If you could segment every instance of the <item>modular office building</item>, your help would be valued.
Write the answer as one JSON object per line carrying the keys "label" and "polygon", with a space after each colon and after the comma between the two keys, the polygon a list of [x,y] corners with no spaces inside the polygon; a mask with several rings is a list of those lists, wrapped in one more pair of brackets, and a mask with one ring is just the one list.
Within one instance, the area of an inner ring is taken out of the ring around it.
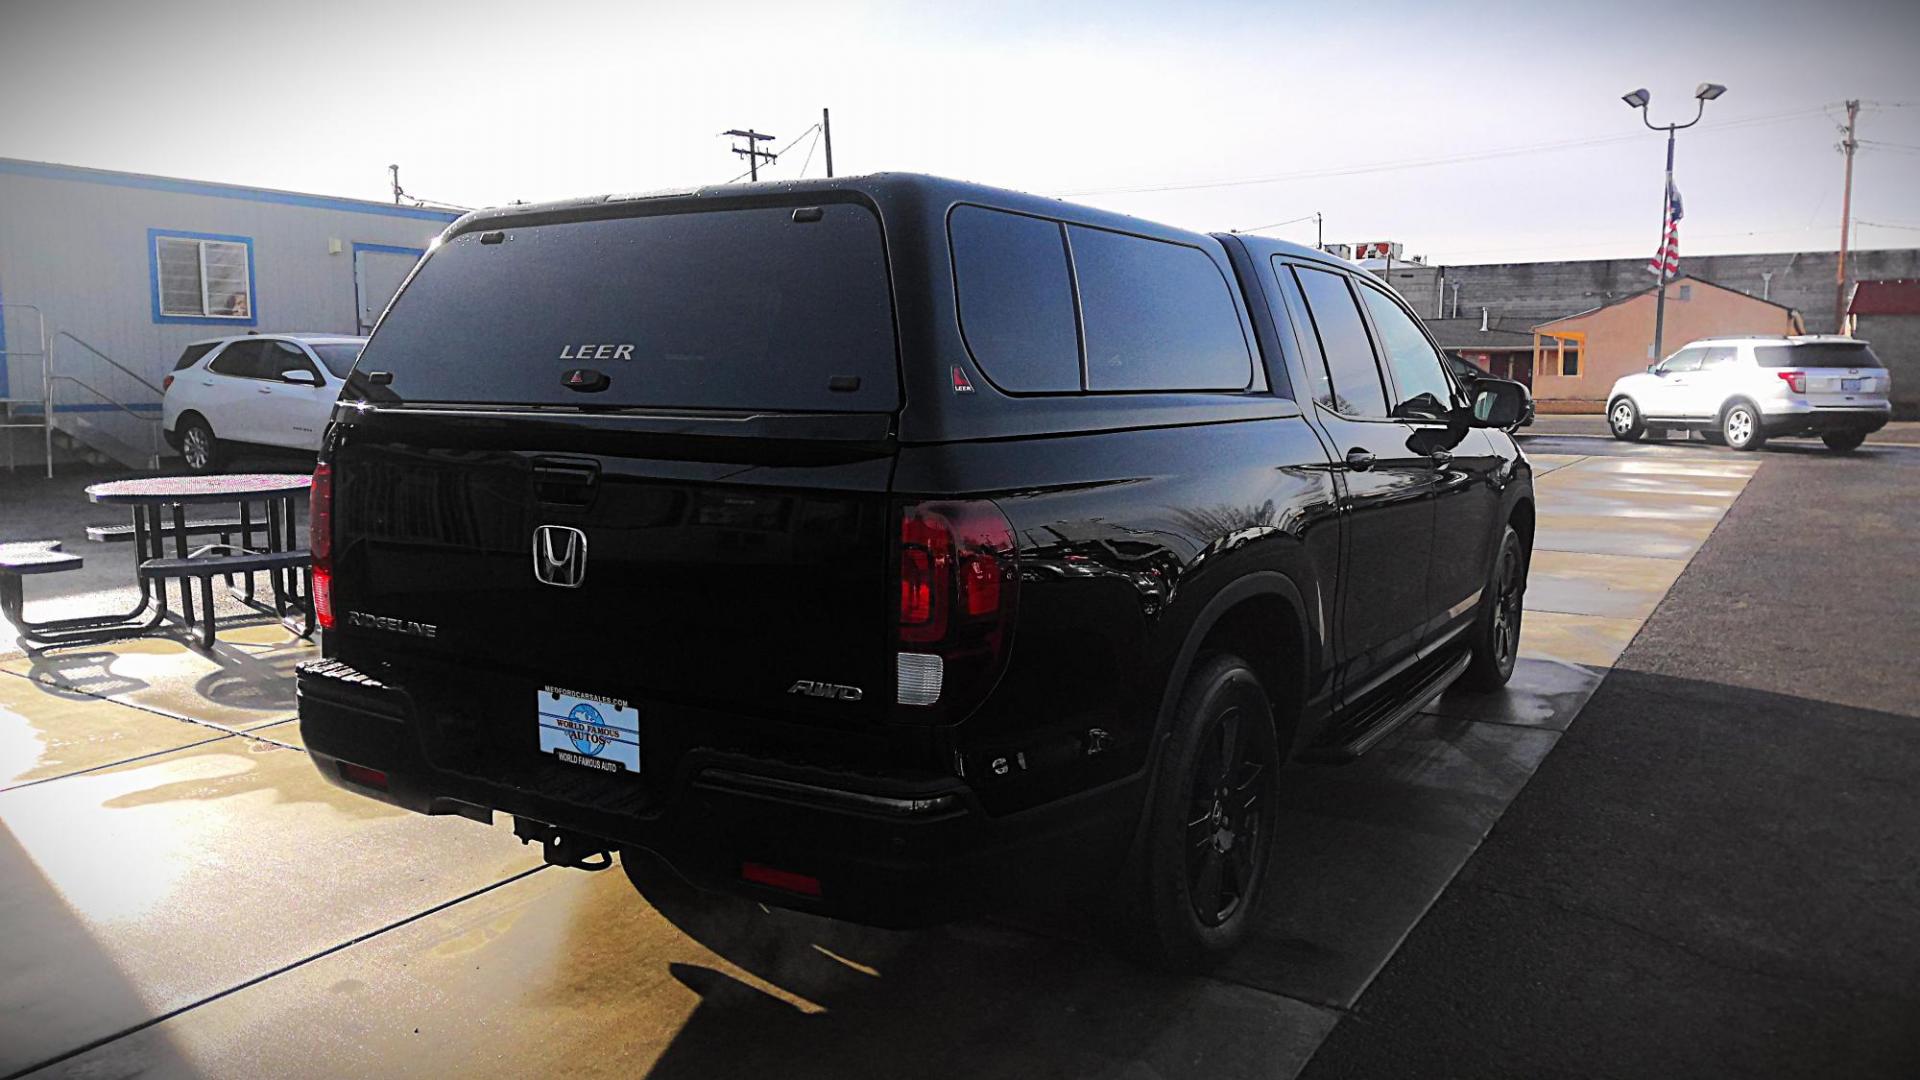
{"label": "modular office building", "polygon": [[0,423],[37,423],[50,373],[55,426],[129,464],[141,464],[157,443],[159,387],[184,347],[192,341],[249,331],[366,333],[428,244],[456,214],[442,210],[0,158],[0,349]]}

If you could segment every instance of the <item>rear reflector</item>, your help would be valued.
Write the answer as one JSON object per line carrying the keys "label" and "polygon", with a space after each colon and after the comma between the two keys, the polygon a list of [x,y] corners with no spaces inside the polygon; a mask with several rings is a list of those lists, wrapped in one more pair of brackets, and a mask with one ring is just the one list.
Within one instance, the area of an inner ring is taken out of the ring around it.
{"label": "rear reflector", "polygon": [[750,862],[744,862],[741,866],[741,878],[746,881],[810,897],[819,897],[823,894],[820,880],[814,877]]}
{"label": "rear reflector", "polygon": [[896,659],[897,703],[905,705],[931,705],[939,700],[944,682],[944,659],[938,654],[899,652]]}
{"label": "rear reflector", "polygon": [[344,779],[351,783],[384,791],[388,790],[389,784],[388,774],[382,771],[343,761],[339,765],[339,772]]}

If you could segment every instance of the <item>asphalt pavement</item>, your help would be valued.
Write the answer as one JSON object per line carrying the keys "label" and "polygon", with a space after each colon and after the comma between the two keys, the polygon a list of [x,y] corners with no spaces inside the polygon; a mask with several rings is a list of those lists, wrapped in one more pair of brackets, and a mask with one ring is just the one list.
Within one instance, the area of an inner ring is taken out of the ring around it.
{"label": "asphalt pavement", "polygon": [[[1920,708],[1913,699],[1920,642],[1920,505],[1920,451],[1881,448],[1840,456],[1783,443],[1754,456],[1763,466],[1483,844],[1308,1065],[1307,1078],[1402,1076],[1920,1076]],[[1670,453],[1666,448],[1617,445],[1619,454]],[[1560,440],[1529,439],[1531,453]]]}

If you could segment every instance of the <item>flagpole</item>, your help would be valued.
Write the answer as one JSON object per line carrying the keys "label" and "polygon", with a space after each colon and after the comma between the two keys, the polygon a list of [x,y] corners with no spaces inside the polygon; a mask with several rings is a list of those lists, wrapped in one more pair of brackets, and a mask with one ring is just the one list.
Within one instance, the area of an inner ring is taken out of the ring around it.
{"label": "flagpole", "polygon": [[[1640,111],[1644,125],[1653,131],[1664,130],[1668,133],[1665,180],[1662,198],[1662,227],[1655,271],[1657,292],[1655,329],[1653,343],[1654,360],[1663,360],[1664,311],[1668,278],[1667,258],[1674,206],[1673,176],[1676,131],[1696,125],[1703,115],[1706,102],[1716,99],[1727,90],[1720,84],[1702,83],[1697,88],[1694,95],[1697,102],[1696,116],[1687,123],[1653,124],[1648,113],[1650,95],[1644,87],[1622,96],[1623,102]],[[1674,272],[1677,277],[1677,260]]]}
{"label": "flagpole", "polygon": [[1668,126],[1668,142],[1666,154],[1665,184],[1662,197],[1662,224],[1660,236],[1661,263],[1656,272],[1657,282],[1656,322],[1653,343],[1653,362],[1657,363],[1664,358],[1663,346],[1664,314],[1668,276],[1664,255],[1671,226],[1671,217],[1673,201],[1673,177],[1676,128]]}

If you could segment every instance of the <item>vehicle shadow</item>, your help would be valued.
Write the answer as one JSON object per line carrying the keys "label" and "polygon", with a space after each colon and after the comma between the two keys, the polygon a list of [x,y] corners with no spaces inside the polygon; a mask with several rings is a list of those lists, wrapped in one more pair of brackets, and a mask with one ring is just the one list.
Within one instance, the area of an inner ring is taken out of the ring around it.
{"label": "vehicle shadow", "polygon": [[[648,882],[646,897],[668,921],[713,952],[803,1003],[797,1005],[717,969],[689,963],[670,964],[670,976],[701,999],[648,1074],[656,1078],[709,1078],[719,1076],[870,1077],[961,1075],[976,1077],[1222,1076],[1294,1071],[1306,1060],[1332,1023],[1332,1013],[1211,978],[1158,975],[1085,943],[992,922],[968,922],[915,932],[865,928],[697,891],[665,873]],[[1008,913],[1028,925],[1058,924],[1065,911]]]}

